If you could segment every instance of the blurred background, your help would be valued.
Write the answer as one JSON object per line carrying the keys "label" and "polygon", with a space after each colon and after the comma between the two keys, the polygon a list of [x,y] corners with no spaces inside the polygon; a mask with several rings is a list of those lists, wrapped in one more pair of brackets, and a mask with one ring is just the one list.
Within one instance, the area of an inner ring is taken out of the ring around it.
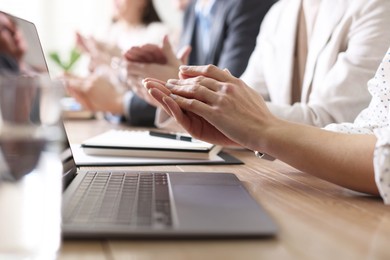
{"label": "blurred background", "polygon": [[[75,45],[75,32],[78,31],[85,35],[91,35],[100,38],[110,23],[113,11],[113,0],[20,0],[0,0],[0,10],[26,19],[33,22],[36,26],[39,34],[51,75],[55,76],[60,73],[60,69],[48,58],[48,53],[55,51],[61,55],[66,57]],[[181,22],[181,18],[182,14],[174,8],[171,0],[155,0],[154,2],[158,12],[162,20],[175,30],[179,30]],[[82,72],[83,62],[82,60],[75,66]]]}

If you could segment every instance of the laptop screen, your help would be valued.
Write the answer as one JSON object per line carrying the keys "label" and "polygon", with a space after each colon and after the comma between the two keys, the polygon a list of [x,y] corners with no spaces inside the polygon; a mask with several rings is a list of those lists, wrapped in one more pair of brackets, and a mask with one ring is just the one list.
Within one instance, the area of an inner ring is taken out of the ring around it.
{"label": "laptop screen", "polygon": [[26,74],[36,74],[49,73],[36,28],[34,24],[30,22],[4,12],[0,11],[0,30],[3,32],[0,35],[0,67],[2,70],[19,71]]}
{"label": "laptop screen", "polygon": [[[48,69],[43,51],[36,27],[33,23],[15,16],[0,11],[0,31],[5,31],[8,37],[2,37],[0,33],[0,71],[17,72],[31,74],[49,74]],[[73,178],[77,168],[72,155],[64,127],[63,128],[64,143],[63,146],[64,150],[62,154],[63,168],[64,184],[65,188],[67,185]]]}

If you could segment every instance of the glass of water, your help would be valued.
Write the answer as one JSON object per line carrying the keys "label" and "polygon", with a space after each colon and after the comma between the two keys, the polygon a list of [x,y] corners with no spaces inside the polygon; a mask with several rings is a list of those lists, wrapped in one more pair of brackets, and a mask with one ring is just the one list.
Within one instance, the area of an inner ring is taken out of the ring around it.
{"label": "glass of water", "polygon": [[0,75],[0,213],[0,259],[55,259],[60,246],[61,204],[61,186],[62,166],[59,154],[64,137],[62,129],[60,100],[64,92],[61,82],[52,81],[48,76],[34,76]]}

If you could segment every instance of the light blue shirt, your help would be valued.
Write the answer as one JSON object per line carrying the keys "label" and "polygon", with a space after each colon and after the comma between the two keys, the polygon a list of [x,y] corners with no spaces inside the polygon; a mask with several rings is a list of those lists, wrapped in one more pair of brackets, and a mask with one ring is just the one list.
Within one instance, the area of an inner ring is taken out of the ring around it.
{"label": "light blue shirt", "polygon": [[202,48],[204,53],[208,53],[210,46],[211,30],[213,22],[213,17],[215,16],[216,10],[215,6],[216,0],[210,0],[205,6],[201,6],[200,1],[197,1],[196,5],[195,6],[195,11],[197,19],[197,21],[203,37],[200,39],[202,43]]}

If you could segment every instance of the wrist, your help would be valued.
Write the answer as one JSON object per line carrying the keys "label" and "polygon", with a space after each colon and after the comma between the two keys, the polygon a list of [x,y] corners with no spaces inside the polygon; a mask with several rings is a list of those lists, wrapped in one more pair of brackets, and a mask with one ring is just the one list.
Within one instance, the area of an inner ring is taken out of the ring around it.
{"label": "wrist", "polygon": [[108,112],[109,112],[115,115],[124,115],[125,112],[124,111],[123,96],[121,95],[116,95],[116,96],[113,101],[110,107]]}
{"label": "wrist", "polygon": [[248,148],[256,152],[256,157],[261,157],[261,154],[272,154],[272,148],[276,142],[280,142],[280,134],[284,129],[288,129],[286,125],[288,122],[281,120],[277,118],[272,118],[265,124],[263,123],[257,124],[257,129],[253,131],[256,135],[255,136],[251,135],[251,144]]}

